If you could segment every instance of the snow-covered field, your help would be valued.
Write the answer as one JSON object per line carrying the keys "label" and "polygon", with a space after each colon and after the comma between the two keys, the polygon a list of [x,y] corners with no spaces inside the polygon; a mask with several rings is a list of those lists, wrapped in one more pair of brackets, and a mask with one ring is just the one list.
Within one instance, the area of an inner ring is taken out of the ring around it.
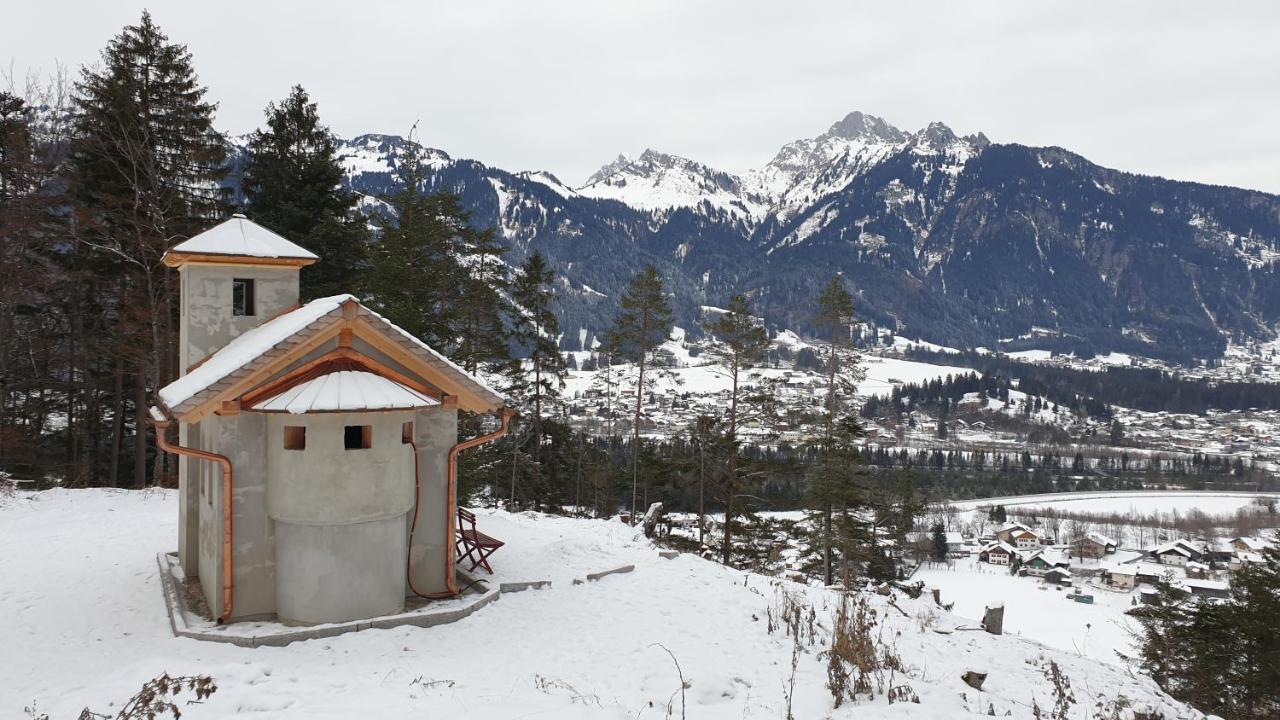
{"label": "snow-covered field", "polygon": [[[176,495],[163,491],[57,490],[0,500],[0,717],[22,717],[30,704],[54,718],[75,718],[84,707],[106,712],[159,673],[212,675],[220,688],[205,704],[183,708],[185,718],[259,717],[606,718],[662,718],[674,697],[674,717],[681,716],[677,670],[658,642],[675,654],[687,683],[687,718],[783,718],[793,644],[781,633],[769,634],[766,619],[782,588],[809,599],[823,628],[829,628],[835,594],[736,571],[688,555],[665,561],[634,531],[616,522],[481,513],[481,528],[509,543],[493,557],[503,579],[553,579],[552,589],[509,594],[458,623],[431,628],[372,630],[277,648],[241,648],[172,637],[163,606],[154,556],[176,544]],[[949,718],[986,712],[1030,719],[1033,697],[1041,707],[1052,704],[1043,669],[1052,657],[1070,679],[1078,701],[1072,717],[1091,717],[1096,705],[1123,697],[1136,704],[1154,703],[1168,719],[1202,717],[1159,693],[1150,681],[1093,658],[1103,639],[1089,638],[1084,655],[1053,650],[1017,637],[962,631],[939,635],[932,630],[974,625],[987,591],[942,585],[946,601],[956,600],[958,616],[931,610],[931,600],[896,600],[910,618],[871,597],[908,672],[893,681],[910,684],[921,703],[888,705],[884,697],[833,711],[824,661],[814,649],[799,656],[792,709],[796,718],[889,717]],[[1061,619],[1065,600],[1047,595],[1043,606],[1008,591],[1009,627],[1031,637],[1031,629]],[[574,586],[572,577],[626,563],[635,563],[636,571]],[[971,667],[992,673],[982,694],[962,684],[959,675]],[[1052,646],[1076,636],[1069,630],[1043,639]],[[1044,622],[1027,619],[1035,607],[1044,607]]]}
{"label": "snow-covered field", "polygon": [[[866,356],[862,363],[867,376],[858,386],[858,396],[883,395],[891,392],[894,386],[905,383],[919,383],[954,375],[972,373],[971,369],[955,366],[937,365],[888,357]],[[731,386],[731,380],[721,368],[694,358],[689,360],[690,366],[661,371],[651,371],[656,377],[655,391],[660,393],[687,392],[699,395],[727,392]],[[564,394],[568,397],[584,394],[591,388],[599,371],[570,371]],[[634,383],[634,372],[629,365],[621,365],[614,369],[628,386]],[[764,368],[757,371],[764,378],[784,378],[789,371]],[[817,380],[822,380],[820,373],[807,373]]]}
{"label": "snow-covered field", "polygon": [[1130,630],[1135,626],[1132,620],[1123,614],[1131,605],[1134,594],[1116,592],[1091,586],[1082,586],[1082,592],[1094,595],[1095,604],[1078,603],[1067,598],[1068,590],[1049,587],[1038,577],[1018,577],[1010,575],[1008,567],[978,563],[975,558],[956,559],[952,564],[926,563],[911,579],[924,582],[927,587],[939,587],[943,603],[955,603],[953,613],[969,617],[981,617],[986,606],[998,601],[1005,602],[1004,632],[1029,638],[1066,652],[1085,656],[1108,662],[1117,662],[1117,652],[1132,656],[1134,650]]}
{"label": "snow-covered field", "polygon": [[1060,493],[958,501],[951,504],[963,510],[999,504],[1014,512],[1021,508],[1052,508],[1064,511],[1099,513],[1119,512],[1143,515],[1180,513],[1184,515],[1195,508],[1210,515],[1228,515],[1251,504],[1258,497],[1280,498],[1280,494],[1271,493],[1169,491],[1147,491]]}

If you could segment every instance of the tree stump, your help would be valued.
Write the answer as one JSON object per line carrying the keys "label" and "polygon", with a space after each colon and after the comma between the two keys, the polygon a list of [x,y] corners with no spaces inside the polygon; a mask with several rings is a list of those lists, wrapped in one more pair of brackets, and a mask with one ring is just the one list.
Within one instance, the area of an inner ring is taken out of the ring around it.
{"label": "tree stump", "polygon": [[655,502],[650,505],[643,518],[643,525],[644,533],[647,538],[652,538],[656,528],[664,513],[662,502]]}
{"label": "tree stump", "polygon": [[961,677],[965,683],[976,690],[981,690],[983,684],[987,676],[987,673],[973,670],[967,670]]}
{"label": "tree stump", "polygon": [[989,633],[995,635],[1001,635],[1003,626],[1004,606],[1003,602],[998,602],[986,607],[982,623],[982,627]]}
{"label": "tree stump", "polygon": [[941,590],[937,587],[933,587],[931,590],[932,596],[936,606],[940,606],[942,605],[940,597]]}

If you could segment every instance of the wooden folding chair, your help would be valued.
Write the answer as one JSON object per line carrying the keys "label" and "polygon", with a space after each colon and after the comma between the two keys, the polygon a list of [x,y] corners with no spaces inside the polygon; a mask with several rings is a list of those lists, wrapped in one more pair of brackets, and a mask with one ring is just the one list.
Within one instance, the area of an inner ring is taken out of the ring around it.
{"label": "wooden folding chair", "polygon": [[493,571],[488,561],[489,556],[504,545],[504,542],[479,532],[476,526],[476,517],[474,513],[459,506],[457,512],[458,519],[457,538],[455,545],[455,553],[458,561],[465,559],[471,561],[470,571],[478,567],[482,567],[492,575]]}

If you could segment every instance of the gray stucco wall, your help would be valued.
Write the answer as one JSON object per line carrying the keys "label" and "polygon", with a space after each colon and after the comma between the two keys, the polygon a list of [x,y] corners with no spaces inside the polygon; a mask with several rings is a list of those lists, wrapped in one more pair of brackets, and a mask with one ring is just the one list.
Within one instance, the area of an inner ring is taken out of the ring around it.
{"label": "gray stucco wall", "polygon": [[[282,621],[306,623],[339,622],[397,612],[403,609],[407,547],[405,518],[413,503],[414,467],[411,446],[402,442],[402,423],[414,421],[413,411],[364,413],[266,414],[267,462],[269,469],[267,508],[276,525],[276,609]],[[371,443],[368,449],[345,449],[344,428],[349,425],[371,427]],[[305,450],[284,450],[284,427],[297,425],[306,429]]]}
{"label": "gray stucco wall", "polygon": [[275,612],[275,544],[274,527],[267,513],[268,478],[269,464],[263,461],[267,456],[267,419],[259,414],[243,413],[217,418],[217,451],[230,458],[234,471],[233,502],[234,552],[233,574],[235,585],[233,615],[234,619],[268,616]]}
{"label": "gray stucco wall", "polygon": [[[401,441],[402,423],[414,420],[412,411],[363,413],[318,413],[303,415],[246,413],[268,419],[266,463],[270,470],[270,489],[267,496],[268,512],[273,519],[298,524],[345,524],[403,516],[413,505],[413,460],[411,447]],[[349,450],[343,447],[344,427],[349,425],[369,425],[372,429],[372,448]],[[306,427],[306,450],[285,450],[283,439],[285,425]]]}
{"label": "gray stucco wall", "polygon": [[[419,495],[419,509],[416,527],[409,550],[413,587],[424,594],[447,591],[446,574],[452,563],[453,537],[445,538],[447,520],[455,509],[447,507],[447,454],[457,440],[457,410],[452,408],[436,407],[419,412],[415,421],[415,438],[420,456]],[[413,594],[406,585],[405,594]]]}
{"label": "gray stucco wall", "polygon": [[[189,264],[181,267],[180,368],[183,373],[193,364],[213,353],[241,334],[299,302],[299,271],[292,267],[211,264]],[[255,279],[255,314],[251,316],[233,316],[232,311],[232,280],[238,278]]]}
{"label": "gray stucco wall", "polygon": [[280,558],[278,565],[278,616],[283,622],[306,623],[340,622],[396,613],[403,610],[405,601],[403,590],[406,547],[405,528],[402,517],[397,516],[376,521],[341,525],[298,525],[282,522],[277,524]]}
{"label": "gray stucco wall", "polygon": [[[205,461],[192,460],[185,456],[178,456],[179,509],[179,535],[178,558],[184,572],[189,577],[199,577],[198,540],[200,490],[199,465]],[[186,447],[200,447],[200,425],[179,424],[179,445]]]}
{"label": "gray stucco wall", "polygon": [[[232,462],[233,577],[234,587],[232,619],[264,617],[275,613],[275,546],[274,527],[266,511],[267,479],[266,418],[258,414],[240,413],[228,416],[211,415],[200,423],[202,449],[226,455]],[[212,614],[218,618],[223,610],[223,482],[220,466],[215,462],[191,461],[188,466],[197,468],[191,475],[198,478],[199,492],[198,566],[202,589]]]}

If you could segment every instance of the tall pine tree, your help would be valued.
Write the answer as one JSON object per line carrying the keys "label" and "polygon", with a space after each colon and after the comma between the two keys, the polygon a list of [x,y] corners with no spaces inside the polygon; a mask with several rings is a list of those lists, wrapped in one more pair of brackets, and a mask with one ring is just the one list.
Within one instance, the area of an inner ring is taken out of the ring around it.
{"label": "tall pine tree", "polygon": [[723,498],[725,506],[725,521],[722,545],[722,563],[730,564],[732,543],[732,526],[735,509],[735,498],[739,491],[738,462],[738,450],[739,406],[746,374],[762,360],[769,345],[768,334],[760,320],[753,315],[751,307],[745,295],[739,294],[732,297],[727,311],[704,323],[703,329],[717,341],[708,352],[730,380],[730,401],[726,418],[726,435],[729,446],[723,486]]}
{"label": "tall pine tree", "polygon": [[[846,556],[851,555],[851,545],[868,539],[857,519],[848,512],[865,504],[865,496],[857,486],[857,472],[853,469],[859,459],[852,442],[862,433],[854,417],[840,418],[840,399],[852,395],[862,375],[857,354],[849,347],[851,329],[856,320],[852,298],[842,278],[836,275],[824,288],[819,297],[815,323],[829,341],[826,355],[826,380],[822,434],[818,449],[818,458],[810,472],[809,497],[818,514],[818,533],[822,550],[825,583],[829,585],[835,581],[834,552],[838,544],[846,546]],[[837,510],[842,514],[840,526],[836,521]]]}
{"label": "tall pine tree", "polygon": [[540,433],[546,407],[557,401],[565,384],[567,368],[565,360],[558,347],[560,328],[555,312],[556,295],[554,290],[555,274],[540,252],[533,252],[524,263],[512,284],[512,299],[515,306],[513,314],[513,338],[517,345],[528,353],[525,361],[514,371],[513,388],[531,410],[529,418],[536,436]]}
{"label": "tall pine tree", "polygon": [[638,495],[637,490],[642,412],[645,389],[645,373],[651,352],[668,339],[673,325],[673,314],[661,279],[653,265],[648,265],[632,278],[621,300],[621,310],[608,334],[606,344],[611,354],[636,364],[638,368],[633,424],[632,493],[631,507],[633,525],[636,520]]}
{"label": "tall pine tree", "polygon": [[254,221],[309,249],[320,257],[320,261],[302,270],[301,293],[304,300],[354,291],[367,254],[369,235],[364,216],[358,212],[356,194],[342,187],[343,170],[338,161],[336,143],[328,128],[320,123],[316,105],[301,86],[295,86],[281,103],[269,103],[266,109],[266,127],[255,131],[250,138],[242,185],[250,214]]}
{"label": "tall pine tree", "polygon": [[[555,274],[541,253],[535,252],[527,258],[511,285],[513,341],[528,354],[525,360],[510,363],[511,391],[520,399],[527,412],[528,433],[524,435],[527,447],[523,454],[532,460],[534,478],[546,478],[543,450],[545,442],[544,421],[547,409],[558,400],[565,383],[566,363],[558,348],[559,323],[554,311],[556,296],[554,290]],[[515,502],[516,465],[521,455],[520,444],[514,434],[512,443],[513,483],[511,501]]]}
{"label": "tall pine tree", "polygon": [[[100,66],[85,68],[75,90],[75,136],[72,146],[72,189],[83,211],[78,234],[79,245],[72,262],[91,277],[105,279],[86,302],[109,295],[116,308],[106,311],[114,326],[109,333],[124,347],[131,348],[135,485],[145,485],[147,446],[144,429],[148,390],[162,386],[176,376],[176,284],[160,261],[166,249],[205,228],[228,210],[228,193],[220,184],[226,174],[226,149],[212,125],[216,106],[207,102],[185,45],[170,42],[145,10],[138,24],[125,27],[104,49]],[[154,456],[158,471],[163,456]]]}

